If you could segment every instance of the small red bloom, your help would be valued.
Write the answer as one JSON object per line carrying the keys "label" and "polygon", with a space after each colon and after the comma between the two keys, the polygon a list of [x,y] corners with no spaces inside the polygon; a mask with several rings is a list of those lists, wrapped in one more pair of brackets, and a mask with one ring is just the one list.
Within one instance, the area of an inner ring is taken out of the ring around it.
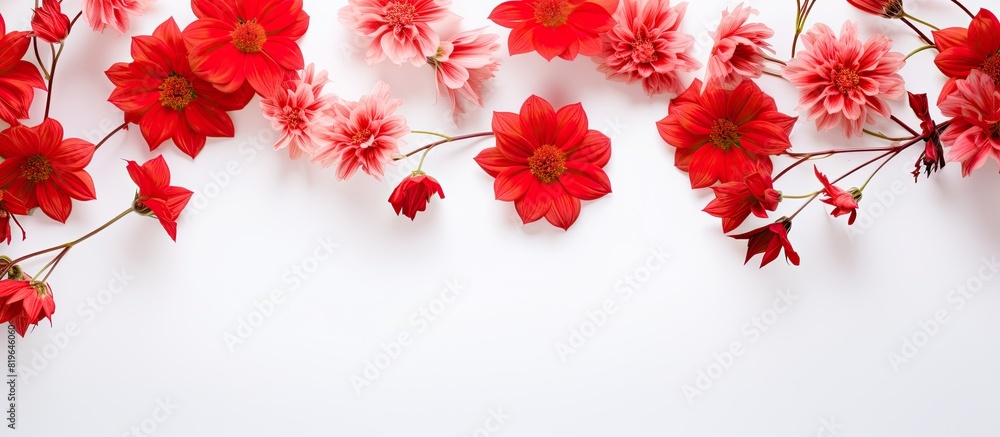
{"label": "small red bloom", "polygon": [[421,171],[417,171],[411,175],[406,177],[394,190],[389,199],[397,215],[402,214],[414,220],[417,213],[425,211],[428,204],[434,194],[438,194],[442,200],[445,196],[441,186],[435,178],[428,176]]}
{"label": "small red bloom", "polygon": [[933,32],[934,40],[940,51],[936,57],[935,63],[943,73],[951,79],[945,87],[946,92],[941,93],[941,102],[947,97],[947,90],[952,89],[954,80],[967,78],[970,72],[975,69],[981,70],[993,79],[994,84],[1000,86],[1000,20],[989,10],[981,9],[972,21],[968,28],[952,27]]}
{"label": "small red bloom", "polygon": [[702,92],[702,82],[696,79],[688,89],[670,103],[669,115],[657,124],[661,137],[670,145],[676,147],[675,164],[678,168],[689,173],[692,188],[707,188],[717,181],[724,182],[742,181],[747,174],[757,169],[769,174],[774,168],[769,156],[782,154],[791,147],[789,136],[797,118],[780,113],[773,99],[765,93],[752,81],[743,81],[733,90],[724,89],[718,83],[708,84]]}
{"label": "small red bloom", "polygon": [[903,4],[902,0],[847,0],[850,4],[863,11],[886,18],[900,18],[904,16]]}
{"label": "small red bloom", "polygon": [[[20,225],[12,215],[27,215],[28,211],[23,202],[12,194],[4,190],[0,190],[0,241],[6,241],[9,245],[12,239],[10,223],[12,219],[20,228]],[[26,238],[26,234],[21,227],[22,235],[22,240]]]}
{"label": "small red bloom", "polygon": [[582,105],[574,104],[562,108],[557,112],[546,100],[532,95],[523,105],[519,114],[494,112],[493,131],[496,136],[496,146],[484,150],[474,159],[488,174],[496,178],[494,188],[497,200],[513,202],[520,217],[525,224],[544,218],[553,225],[567,230],[578,219],[582,200],[595,200],[611,192],[610,180],[602,168],[609,162],[611,154],[610,138],[598,131],[591,130]]}
{"label": "small red bloom", "polygon": [[921,164],[922,165],[928,177],[939,169],[944,167],[946,162],[941,139],[936,124],[930,114],[928,98],[926,94],[919,94],[908,93],[910,107],[921,121],[922,136],[926,138],[925,143],[925,149],[917,161],[915,170],[913,172],[915,179],[919,177]]}
{"label": "small red bloom", "polygon": [[61,0],[43,0],[41,7],[35,9],[31,22],[33,32],[42,40],[49,43],[58,43],[65,39],[69,31],[70,21],[67,15],[63,14],[61,10]]}
{"label": "small red bloom", "polygon": [[775,211],[781,200],[781,193],[773,188],[773,182],[770,174],[758,171],[748,175],[741,181],[729,182],[712,186],[716,196],[707,206],[704,211],[711,215],[722,219],[723,233],[731,232],[741,225],[751,213],[760,218],[768,218],[767,211]]}
{"label": "small red bloom", "polygon": [[536,51],[546,59],[550,61],[557,56],[569,60],[575,59],[577,55],[594,56],[602,52],[601,35],[611,29],[615,23],[613,16],[619,4],[619,0],[512,0],[499,4],[488,18],[501,26],[512,29],[508,43],[510,54],[514,55]]}
{"label": "small red bloom", "polygon": [[238,110],[246,106],[254,95],[249,85],[237,88],[231,95],[221,92],[212,85],[193,74],[187,58],[187,52],[178,25],[170,18],[156,28],[151,36],[134,37],[132,43],[132,63],[115,63],[105,74],[117,86],[108,100],[125,113],[125,121],[137,124],[150,149],[154,150],[170,138],[180,150],[194,159],[205,146],[207,137],[234,137],[234,125],[227,112]]}
{"label": "small red bloom", "polygon": [[34,88],[44,90],[46,88],[38,68],[33,64],[22,59],[29,49],[30,43],[30,32],[14,31],[7,34],[3,17],[0,15],[0,119],[11,125],[18,125],[18,119],[28,118],[28,112],[34,97]]}
{"label": "small red bloom", "polygon": [[55,305],[51,289],[48,284],[32,280],[25,274],[23,279],[12,279],[0,280],[0,323],[9,323],[13,325],[17,333],[23,337],[30,325],[37,325],[43,319],[48,318],[51,324],[51,317],[55,310]]}
{"label": "small red bloom", "polygon": [[135,199],[133,209],[140,214],[156,217],[170,237],[176,242],[177,220],[192,196],[194,192],[184,188],[170,185],[170,170],[161,154],[155,158],[141,165],[134,161],[127,161],[127,169],[131,178],[137,185],[139,189]]}
{"label": "small red bloom", "polygon": [[53,219],[64,223],[71,213],[72,199],[88,201],[96,198],[93,180],[85,168],[91,161],[95,148],[93,144],[77,138],[63,139],[64,130],[56,120],[49,118],[36,127],[16,126],[0,132],[0,157],[5,158],[0,164],[0,185],[23,201],[28,209],[40,207],[44,213]]}
{"label": "small red bloom", "polygon": [[748,240],[748,251],[745,263],[758,254],[764,254],[760,266],[762,268],[776,259],[783,249],[785,253],[786,260],[797,266],[800,262],[799,256],[794,250],[787,235],[791,228],[791,221],[786,218],[782,218],[776,222],[743,234],[731,236],[732,238]]}
{"label": "small red bloom", "polygon": [[861,191],[856,188],[853,188],[847,191],[831,184],[827,176],[818,171],[818,167],[814,166],[815,175],[824,186],[824,191],[827,197],[820,200],[823,202],[835,207],[832,213],[832,217],[838,217],[843,215],[850,214],[848,224],[852,225],[857,217],[858,202],[861,197]]}
{"label": "small red bloom", "polygon": [[296,72],[305,67],[302,53],[296,41],[303,36],[309,26],[309,17],[302,9],[302,0],[192,0],[193,10],[198,19],[184,29],[183,36],[190,52],[189,57],[194,73],[225,93],[234,93],[245,83],[249,83],[258,94],[265,98],[270,98],[286,79],[294,78]]}

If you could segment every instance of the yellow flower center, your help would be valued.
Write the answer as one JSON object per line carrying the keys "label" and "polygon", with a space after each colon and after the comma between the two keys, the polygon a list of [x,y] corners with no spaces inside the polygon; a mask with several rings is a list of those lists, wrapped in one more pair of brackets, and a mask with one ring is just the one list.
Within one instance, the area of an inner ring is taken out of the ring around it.
{"label": "yellow flower center", "polygon": [[736,124],[727,119],[720,119],[713,122],[710,135],[710,142],[723,150],[727,150],[731,147],[735,147],[740,145],[740,141],[741,135]]}
{"label": "yellow flower center", "polygon": [[564,153],[556,147],[551,145],[545,145],[535,150],[533,155],[528,158],[529,169],[531,173],[544,183],[550,183],[558,179],[558,177],[566,171],[566,157]]}
{"label": "yellow flower center", "polygon": [[236,27],[231,33],[232,42],[239,51],[243,53],[249,54],[261,52],[264,44],[267,40],[267,35],[265,29],[254,20],[246,21],[241,20]]}
{"label": "yellow flower center", "polygon": [[47,180],[53,171],[48,159],[42,155],[36,154],[27,158],[24,164],[22,164],[20,168],[21,172],[21,177],[29,181],[36,183]]}
{"label": "yellow flower center", "polygon": [[170,74],[163,82],[160,87],[160,101],[163,106],[176,110],[180,110],[186,107],[190,102],[196,98],[196,95],[193,87],[187,79],[181,76],[174,74]]}
{"label": "yellow flower center", "polygon": [[534,5],[535,17],[536,21],[546,27],[557,27],[567,24],[572,7],[567,0],[539,0]]}

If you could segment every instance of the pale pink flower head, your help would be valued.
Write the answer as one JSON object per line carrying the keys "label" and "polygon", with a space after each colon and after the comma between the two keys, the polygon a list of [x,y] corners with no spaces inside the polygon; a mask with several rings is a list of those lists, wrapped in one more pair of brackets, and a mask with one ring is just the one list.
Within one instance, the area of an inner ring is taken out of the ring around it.
{"label": "pale pink flower head", "polygon": [[410,131],[403,116],[393,114],[403,102],[391,97],[388,85],[380,81],[375,87],[371,95],[363,96],[359,102],[342,101],[334,102],[325,114],[332,120],[323,123],[317,130],[318,138],[326,143],[317,149],[313,155],[311,161],[326,168],[337,164],[337,177],[342,180],[350,178],[360,169],[379,180],[383,174],[385,165],[393,161],[394,155],[399,152],[400,138],[407,135]]}
{"label": "pale pink flower head", "polygon": [[721,21],[715,33],[715,42],[708,64],[706,82],[716,82],[724,88],[733,89],[746,79],[755,79],[762,76],[765,62],[765,51],[775,53],[767,39],[774,35],[773,30],[761,23],[746,23],[751,14],[756,15],[759,11],[745,6],[741,3],[731,11],[723,11]]}
{"label": "pale pink flower head", "polygon": [[889,119],[892,114],[887,101],[901,98],[905,94],[903,77],[897,73],[905,63],[903,54],[891,51],[893,41],[881,33],[862,43],[857,37],[857,25],[849,21],[844,24],[839,40],[830,27],[819,23],[801,37],[805,47],[782,70],[782,75],[800,90],[800,109],[807,111],[809,121],[815,120],[819,130],[827,130],[839,126],[847,137],[863,134],[864,125],[874,123],[873,113]]}
{"label": "pale pink flower head", "polygon": [[1000,88],[995,84],[990,76],[980,70],[972,70],[968,78],[956,81],[954,89],[939,106],[943,115],[952,118],[948,127],[941,135],[941,139],[948,149],[947,160],[961,163],[963,176],[968,176],[973,171],[983,166],[989,156],[1000,163]]}
{"label": "pale pink flower head", "polygon": [[314,65],[310,64],[297,78],[278,88],[276,92],[271,98],[261,100],[260,104],[265,118],[271,121],[272,127],[281,134],[275,145],[275,150],[288,147],[290,159],[299,159],[303,154],[312,155],[318,146],[315,129],[325,110],[337,100],[336,96],[322,94],[323,88],[329,82],[327,71],[316,72]]}
{"label": "pale pink flower head", "polygon": [[609,79],[628,83],[641,82],[646,93],[651,96],[668,92],[678,94],[684,91],[685,87],[679,77],[679,73],[697,70],[702,65],[688,53],[694,43],[694,37],[678,30],[686,12],[687,3],[681,3],[671,8],[668,0],[647,0],[641,5],[642,0],[624,0],[624,7],[618,9],[615,14],[616,25],[602,37],[602,53],[593,58],[599,65],[598,69]]}
{"label": "pale pink flower head", "polygon": [[499,69],[499,61],[494,54],[502,47],[497,41],[500,36],[493,34],[483,34],[483,28],[460,33],[443,42],[433,57],[428,58],[428,63],[434,67],[436,72],[436,85],[438,92],[447,95],[453,110],[452,114],[454,123],[459,125],[459,116],[465,113],[465,103],[459,100],[459,97],[479,107],[483,106],[481,93],[484,83],[494,77],[494,73]]}
{"label": "pale pink flower head", "polygon": [[387,58],[397,65],[409,62],[417,66],[423,65],[429,57],[434,55],[440,44],[440,37],[428,24],[453,17],[449,9],[451,0],[349,0],[349,4],[339,10],[340,21],[360,35],[374,38],[366,54],[366,59],[369,64],[374,64]]}
{"label": "pale pink flower head", "polygon": [[142,15],[154,0],[83,0],[82,13],[94,30],[103,32],[108,27],[114,28],[120,35],[128,31],[130,23],[130,17]]}

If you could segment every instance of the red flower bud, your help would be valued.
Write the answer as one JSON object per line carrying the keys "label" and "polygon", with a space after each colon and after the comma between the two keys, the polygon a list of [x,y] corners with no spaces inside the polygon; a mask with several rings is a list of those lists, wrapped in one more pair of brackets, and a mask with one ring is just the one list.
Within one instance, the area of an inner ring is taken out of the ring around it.
{"label": "red flower bud", "polygon": [[389,201],[392,205],[397,215],[402,214],[414,220],[417,213],[425,210],[432,196],[436,193],[442,200],[445,196],[441,186],[435,178],[425,175],[423,172],[417,171],[404,179],[396,188],[390,196]]}
{"label": "red flower bud", "polygon": [[61,0],[43,0],[42,6],[34,10],[34,12],[31,22],[32,29],[36,36],[48,43],[58,43],[65,39],[69,32],[70,25],[70,21],[67,15],[63,14],[61,10]]}

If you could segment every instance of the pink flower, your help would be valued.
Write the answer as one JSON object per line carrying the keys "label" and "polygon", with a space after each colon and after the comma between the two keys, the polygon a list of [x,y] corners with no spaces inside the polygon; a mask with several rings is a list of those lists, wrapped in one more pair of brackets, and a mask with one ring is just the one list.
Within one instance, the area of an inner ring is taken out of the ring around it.
{"label": "pink flower", "polygon": [[849,21],[844,24],[839,40],[828,25],[818,24],[803,35],[804,48],[782,70],[783,75],[800,90],[800,109],[806,109],[809,121],[816,120],[818,129],[825,130],[840,126],[846,136],[862,135],[865,124],[874,123],[873,113],[887,118],[891,117],[891,110],[886,100],[900,99],[905,93],[903,78],[897,73],[904,64],[904,56],[900,53],[891,51],[892,41],[881,33],[862,43],[857,36],[857,25]]}
{"label": "pink flower", "polygon": [[451,0],[349,0],[349,4],[339,11],[340,21],[360,35],[370,37],[374,39],[366,54],[366,59],[369,64],[374,64],[388,58],[397,65],[408,61],[417,66],[423,65],[429,57],[433,57],[440,44],[440,37],[428,24],[453,17],[449,9]]}
{"label": "pink flower", "polygon": [[447,41],[443,41],[435,56],[428,58],[428,63],[435,68],[438,91],[448,96],[453,109],[453,122],[458,125],[460,115],[466,112],[459,96],[479,107],[483,106],[481,95],[484,82],[494,77],[494,73],[499,69],[499,61],[494,54],[502,47],[497,41],[500,36],[493,34],[483,34],[483,29],[459,33]]}
{"label": "pink flower", "polygon": [[764,51],[775,53],[770,44],[766,40],[774,35],[773,30],[761,23],[746,24],[751,14],[756,15],[758,11],[749,7],[745,7],[742,3],[731,11],[723,11],[721,20],[715,33],[715,43],[708,64],[706,82],[718,81],[724,88],[732,89],[744,80],[760,78],[763,73],[765,57]]}
{"label": "pink flower", "polygon": [[120,34],[126,33],[129,27],[130,16],[135,16],[142,15],[154,0],[83,0],[82,12],[91,26],[94,30],[103,32],[109,26],[115,29]]}
{"label": "pink flower", "polygon": [[329,82],[327,71],[316,73],[314,65],[309,64],[299,78],[286,85],[291,88],[279,87],[275,95],[260,102],[265,118],[271,121],[272,127],[281,134],[275,146],[276,150],[288,147],[290,159],[298,159],[304,154],[311,155],[317,147],[315,128],[324,111],[338,99],[334,96],[322,95],[323,88]]}
{"label": "pink flower", "polygon": [[388,85],[380,81],[375,87],[372,95],[364,96],[358,102],[340,101],[333,104],[325,113],[334,120],[317,128],[317,137],[329,143],[317,149],[311,160],[325,168],[337,164],[337,177],[342,180],[350,178],[360,169],[379,180],[383,174],[385,164],[393,161],[393,155],[399,152],[400,138],[407,135],[410,131],[403,116],[393,114],[403,101],[391,97]]}
{"label": "pink flower", "polygon": [[648,0],[640,10],[640,0],[626,0],[623,7],[615,13],[616,25],[607,33],[603,35],[603,51],[593,59],[600,64],[598,70],[606,74],[607,79],[625,82],[629,84],[640,81],[646,93],[651,96],[668,92],[679,94],[686,88],[680,81],[679,73],[697,70],[702,65],[688,53],[694,42],[693,37],[678,30],[686,12],[687,3],[671,7],[668,0]]}
{"label": "pink flower", "polygon": [[857,217],[858,213],[859,202],[862,196],[862,192],[856,188],[852,188],[846,191],[832,184],[826,175],[820,172],[814,164],[814,171],[817,178],[824,187],[823,191],[827,196],[820,201],[835,207],[831,214],[834,218],[849,214],[848,225],[853,225]]}
{"label": "pink flower", "polygon": [[954,91],[938,106],[943,115],[952,118],[948,127],[941,135],[941,139],[948,148],[947,159],[954,162],[961,162],[963,177],[984,165],[989,156],[1000,162],[1000,87],[996,86],[991,77],[979,70],[972,70],[967,79],[959,80],[955,83]]}

